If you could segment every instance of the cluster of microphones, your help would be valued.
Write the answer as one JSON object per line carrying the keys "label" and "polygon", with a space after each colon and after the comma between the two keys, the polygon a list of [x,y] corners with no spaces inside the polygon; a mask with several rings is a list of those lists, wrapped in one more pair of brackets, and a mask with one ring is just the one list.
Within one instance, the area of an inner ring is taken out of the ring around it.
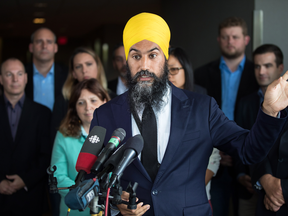
{"label": "cluster of microphones", "polygon": [[[108,196],[107,191],[108,188],[116,188],[114,203],[112,204],[118,204],[123,203],[121,197],[122,189],[120,185],[120,179],[125,169],[142,151],[144,143],[142,136],[138,135],[132,137],[127,140],[127,142],[118,147],[119,144],[124,140],[126,133],[124,129],[119,128],[114,131],[108,143],[103,148],[103,145],[106,133],[106,129],[96,125],[90,132],[84,143],[77,159],[76,168],[78,174],[75,180],[75,185],[68,187],[70,190],[65,198],[65,203],[70,209],[77,210],[84,210],[93,200],[98,199],[101,194],[101,197]],[[132,191],[130,198],[133,195],[134,200],[136,200],[136,192],[137,184],[136,182],[132,188],[130,184],[129,185],[128,191]],[[53,185],[49,179],[50,189],[54,186],[55,189],[55,180]],[[133,209],[136,208],[135,203],[129,207]],[[86,179],[90,175],[94,177]]]}

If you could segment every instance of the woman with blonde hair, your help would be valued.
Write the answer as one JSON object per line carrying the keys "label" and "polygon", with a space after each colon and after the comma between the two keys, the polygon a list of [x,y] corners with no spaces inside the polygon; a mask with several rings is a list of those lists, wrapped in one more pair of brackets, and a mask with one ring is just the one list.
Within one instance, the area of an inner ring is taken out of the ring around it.
{"label": "woman with blonde hair", "polygon": [[[62,91],[62,95],[58,96],[55,101],[53,110],[52,114],[51,127],[51,140],[54,140],[57,131],[59,127],[61,121],[65,116],[67,112],[68,106],[68,102],[70,98],[73,87],[78,83],[84,80],[93,78],[97,79],[104,89],[107,91],[107,82],[105,72],[103,66],[99,57],[92,49],[84,47],[79,47],[74,50],[71,56],[69,62],[69,72],[66,80],[63,86]],[[115,97],[115,94],[108,92],[111,98]]]}

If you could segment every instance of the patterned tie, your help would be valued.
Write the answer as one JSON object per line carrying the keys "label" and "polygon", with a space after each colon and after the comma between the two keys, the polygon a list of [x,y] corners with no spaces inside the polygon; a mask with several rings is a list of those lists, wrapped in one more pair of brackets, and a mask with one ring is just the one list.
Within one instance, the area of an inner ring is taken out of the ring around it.
{"label": "patterned tie", "polygon": [[143,112],[142,121],[141,134],[144,140],[144,146],[141,155],[141,160],[144,167],[151,178],[153,182],[154,181],[158,171],[157,149],[157,124],[155,115],[153,110],[151,106],[146,106]]}

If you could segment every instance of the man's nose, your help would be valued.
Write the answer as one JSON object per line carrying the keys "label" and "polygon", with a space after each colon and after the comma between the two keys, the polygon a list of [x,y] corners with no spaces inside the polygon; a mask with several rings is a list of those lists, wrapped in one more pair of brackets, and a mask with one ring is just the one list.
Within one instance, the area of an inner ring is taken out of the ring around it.
{"label": "man's nose", "polygon": [[17,75],[13,75],[13,82],[17,82],[18,80],[18,76]]}
{"label": "man's nose", "polygon": [[150,64],[148,56],[143,56],[141,59],[141,70],[149,70],[150,66]]}

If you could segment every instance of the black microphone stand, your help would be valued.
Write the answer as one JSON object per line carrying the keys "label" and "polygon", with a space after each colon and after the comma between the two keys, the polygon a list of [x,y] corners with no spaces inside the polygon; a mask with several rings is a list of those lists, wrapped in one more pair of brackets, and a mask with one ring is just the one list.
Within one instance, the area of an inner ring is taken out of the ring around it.
{"label": "black microphone stand", "polygon": [[[115,206],[119,205],[120,204],[126,204],[128,209],[135,209],[137,208],[136,197],[136,191],[138,184],[136,181],[133,186],[133,188],[130,181],[125,191],[129,193],[129,202],[125,201],[121,199],[122,192],[122,188],[120,184],[120,178],[117,178],[117,179],[114,185],[112,186],[111,191],[111,196],[109,196],[111,204]],[[105,207],[104,205],[99,205],[98,202],[100,201],[105,202],[105,198],[107,197],[107,191],[109,183],[110,178],[110,174],[103,174],[99,180],[99,187],[100,185],[99,191],[100,191],[97,195],[95,192],[95,196],[89,204],[90,212],[91,216],[102,216],[104,211]],[[58,168],[54,165],[53,167],[49,166],[47,169],[48,176],[48,180],[49,192],[52,193],[58,193],[60,189],[61,190],[67,189],[71,189],[75,188],[75,184],[69,187],[64,187],[58,188],[57,185],[58,184],[57,179],[54,175],[54,174],[57,169]],[[68,215],[70,211],[70,209],[69,208],[67,214]]]}

